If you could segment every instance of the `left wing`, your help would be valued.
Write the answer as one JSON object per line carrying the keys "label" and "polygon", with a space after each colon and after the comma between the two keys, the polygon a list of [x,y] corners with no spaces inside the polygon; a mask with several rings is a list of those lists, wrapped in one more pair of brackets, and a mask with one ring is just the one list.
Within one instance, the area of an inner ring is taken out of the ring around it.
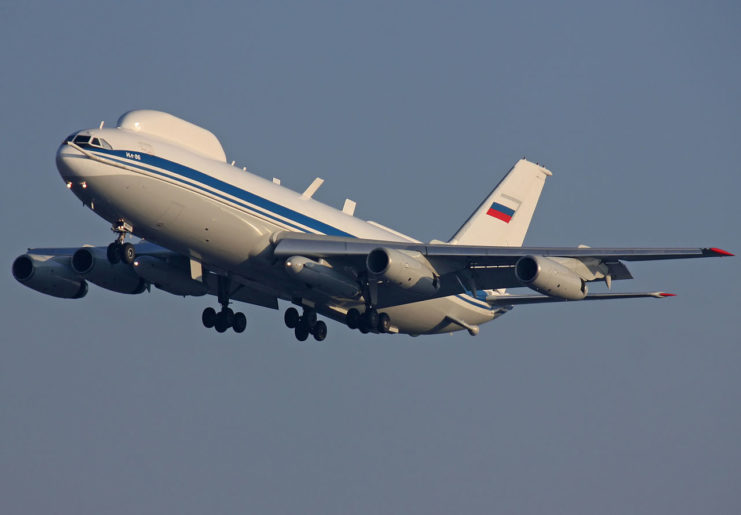
{"label": "left wing", "polygon": [[513,265],[521,257],[528,255],[538,255],[548,257],[595,258],[605,261],[617,260],[630,261],[640,261],[729,256],[734,255],[719,248],[619,248],[559,247],[512,247],[490,246],[456,245],[441,243],[432,244],[352,238],[290,232],[280,232],[274,238],[275,245],[274,252],[275,257],[288,257],[294,255],[322,258],[343,257],[351,260],[355,258],[364,259],[373,250],[380,247],[419,252],[428,258],[449,263],[455,268],[464,268],[471,265],[480,266]]}
{"label": "left wing", "polygon": [[[589,299],[625,298],[623,294],[604,294],[613,296],[587,296],[586,282],[604,280],[610,287],[612,280],[633,278],[627,268],[621,261],[641,261],[729,256],[733,255],[718,248],[615,248],[515,247],[459,245],[438,243],[432,244],[409,242],[374,240],[285,232],[276,234],[273,239],[273,257],[281,259],[297,256],[328,261],[335,269],[353,270],[356,276],[361,278],[366,274],[378,279],[369,282],[379,287],[376,305],[383,307],[470,292],[527,286],[547,295],[538,299],[576,300]],[[535,275],[544,269],[545,287],[535,280]],[[528,297],[519,299],[516,303],[530,303],[547,302]],[[525,271],[532,271],[534,281],[528,282],[521,280]],[[654,296],[658,295],[641,293],[628,295]],[[516,299],[510,298],[508,306]],[[562,279],[570,284],[564,285]]]}
{"label": "left wing", "polygon": [[[497,307],[530,304],[535,304],[559,302],[568,302],[568,299],[542,295],[508,295],[488,295],[485,300],[489,305]],[[636,293],[617,293],[591,294],[580,300],[601,300],[620,299],[643,298],[663,298],[675,296],[674,294],[663,292],[638,292]]]}

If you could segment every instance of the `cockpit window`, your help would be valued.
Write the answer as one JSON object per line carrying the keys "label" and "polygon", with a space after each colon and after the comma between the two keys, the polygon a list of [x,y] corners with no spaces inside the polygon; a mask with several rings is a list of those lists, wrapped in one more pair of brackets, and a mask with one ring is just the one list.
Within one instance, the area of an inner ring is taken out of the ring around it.
{"label": "cockpit window", "polygon": [[71,137],[66,140],[69,141],[71,140],[77,145],[85,147],[85,146],[89,146],[108,149],[112,149],[111,145],[107,141],[102,138],[94,137],[83,135],[75,136],[73,141]]}
{"label": "cockpit window", "polygon": [[92,138],[91,143],[90,143],[92,146],[109,149],[112,149],[111,145],[105,140],[102,138]]}

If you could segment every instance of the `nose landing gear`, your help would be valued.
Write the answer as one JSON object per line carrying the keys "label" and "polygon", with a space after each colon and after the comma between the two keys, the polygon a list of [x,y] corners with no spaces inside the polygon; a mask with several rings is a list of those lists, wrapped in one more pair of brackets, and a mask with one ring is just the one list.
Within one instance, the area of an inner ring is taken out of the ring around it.
{"label": "nose landing gear", "polygon": [[325,322],[317,319],[317,315],[315,310],[311,308],[304,308],[303,315],[299,316],[298,310],[292,307],[286,310],[284,317],[284,321],[287,327],[293,329],[296,338],[300,341],[304,341],[311,335],[318,341],[323,341],[327,335],[327,327]]}
{"label": "nose landing gear", "polygon": [[133,232],[133,227],[122,219],[120,219],[112,226],[111,230],[117,234],[116,240],[109,245],[107,249],[107,259],[112,265],[122,261],[127,264],[132,264],[136,256],[135,247],[129,242],[124,243],[125,235]]}

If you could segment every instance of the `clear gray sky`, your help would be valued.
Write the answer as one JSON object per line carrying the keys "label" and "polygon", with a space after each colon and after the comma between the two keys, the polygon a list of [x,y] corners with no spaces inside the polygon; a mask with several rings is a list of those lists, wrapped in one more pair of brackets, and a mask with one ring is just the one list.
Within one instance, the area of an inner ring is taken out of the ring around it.
{"label": "clear gray sky", "polygon": [[523,154],[553,170],[526,242],[532,245],[717,246],[740,253],[741,77],[741,8],[738,2],[399,2],[120,2],[0,2],[0,154],[2,158],[0,280],[0,511],[4,514],[401,513],[728,514],[741,512],[741,343],[738,307],[740,258],[632,265],[635,281],[614,284],[616,291],[663,290],[678,293],[676,299],[523,307],[482,328],[480,336],[370,337],[331,323],[327,342],[297,345],[279,313],[247,306],[248,330],[220,335],[201,327],[200,313],[213,299],[181,299],[158,291],[130,298],[94,287],[82,301],[55,300],[18,285],[10,274],[11,261],[28,247],[106,244],[113,238],[107,225],[67,193],[53,163],[57,146],[67,134],[140,107],[165,110],[206,127],[221,138],[229,159],[300,191],[317,175],[328,180],[316,197],[339,207],[346,195],[358,202],[357,214],[426,240],[448,238],[507,169]]}

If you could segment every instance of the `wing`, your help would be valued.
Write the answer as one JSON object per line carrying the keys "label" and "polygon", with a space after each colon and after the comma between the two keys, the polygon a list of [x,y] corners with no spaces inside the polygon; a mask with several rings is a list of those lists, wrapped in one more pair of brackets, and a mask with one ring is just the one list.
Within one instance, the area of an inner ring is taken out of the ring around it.
{"label": "wing", "polygon": [[[490,295],[486,297],[486,301],[489,305],[497,307],[531,304],[535,304],[559,302],[569,302],[568,299],[542,295]],[[632,299],[635,298],[663,298],[675,296],[674,294],[662,292],[639,292],[635,293],[616,293],[594,294],[588,295],[580,301],[590,300]]]}
{"label": "wing", "polygon": [[[280,259],[296,256],[325,260],[337,268],[352,269],[358,277],[367,272],[373,254],[399,251],[410,257],[412,267],[420,264],[432,271],[436,291],[429,289],[395,287],[381,280],[378,298],[378,306],[387,306],[481,290],[520,287],[525,285],[515,274],[515,266],[524,256],[546,257],[549,264],[556,263],[559,267],[568,269],[581,282],[604,280],[610,285],[612,280],[633,278],[622,261],[643,261],[728,256],[732,254],[716,248],[585,248],[555,247],[514,247],[437,244],[374,240],[292,233],[279,233],[274,238],[273,257]],[[545,301],[529,299],[528,303]],[[595,299],[608,297],[590,297]]]}
{"label": "wing", "polygon": [[274,256],[285,257],[296,255],[319,258],[344,257],[349,259],[358,258],[362,260],[373,250],[379,247],[418,252],[430,259],[443,260],[451,264],[456,268],[466,268],[457,263],[482,266],[513,265],[521,257],[528,255],[538,255],[547,257],[592,258],[603,260],[644,261],[654,260],[730,256],[734,255],[719,248],[619,248],[559,247],[513,247],[458,245],[439,243],[431,244],[351,238],[289,232],[281,232],[275,238]]}
{"label": "wing", "polygon": [[[159,289],[178,296],[199,296],[207,294],[217,295],[219,282],[218,275],[209,269],[205,262],[201,280],[194,280],[191,276],[191,263],[188,257],[148,242],[141,242],[134,245],[137,256],[133,266],[122,263],[110,264],[106,257],[106,247],[87,246],[70,248],[34,248],[16,259],[13,265],[13,276],[26,286],[46,294],[66,298],[80,298],[86,295],[88,282],[115,292],[129,294],[140,294],[152,285]],[[233,274],[228,298],[278,310],[277,294],[258,282],[248,278]]]}

